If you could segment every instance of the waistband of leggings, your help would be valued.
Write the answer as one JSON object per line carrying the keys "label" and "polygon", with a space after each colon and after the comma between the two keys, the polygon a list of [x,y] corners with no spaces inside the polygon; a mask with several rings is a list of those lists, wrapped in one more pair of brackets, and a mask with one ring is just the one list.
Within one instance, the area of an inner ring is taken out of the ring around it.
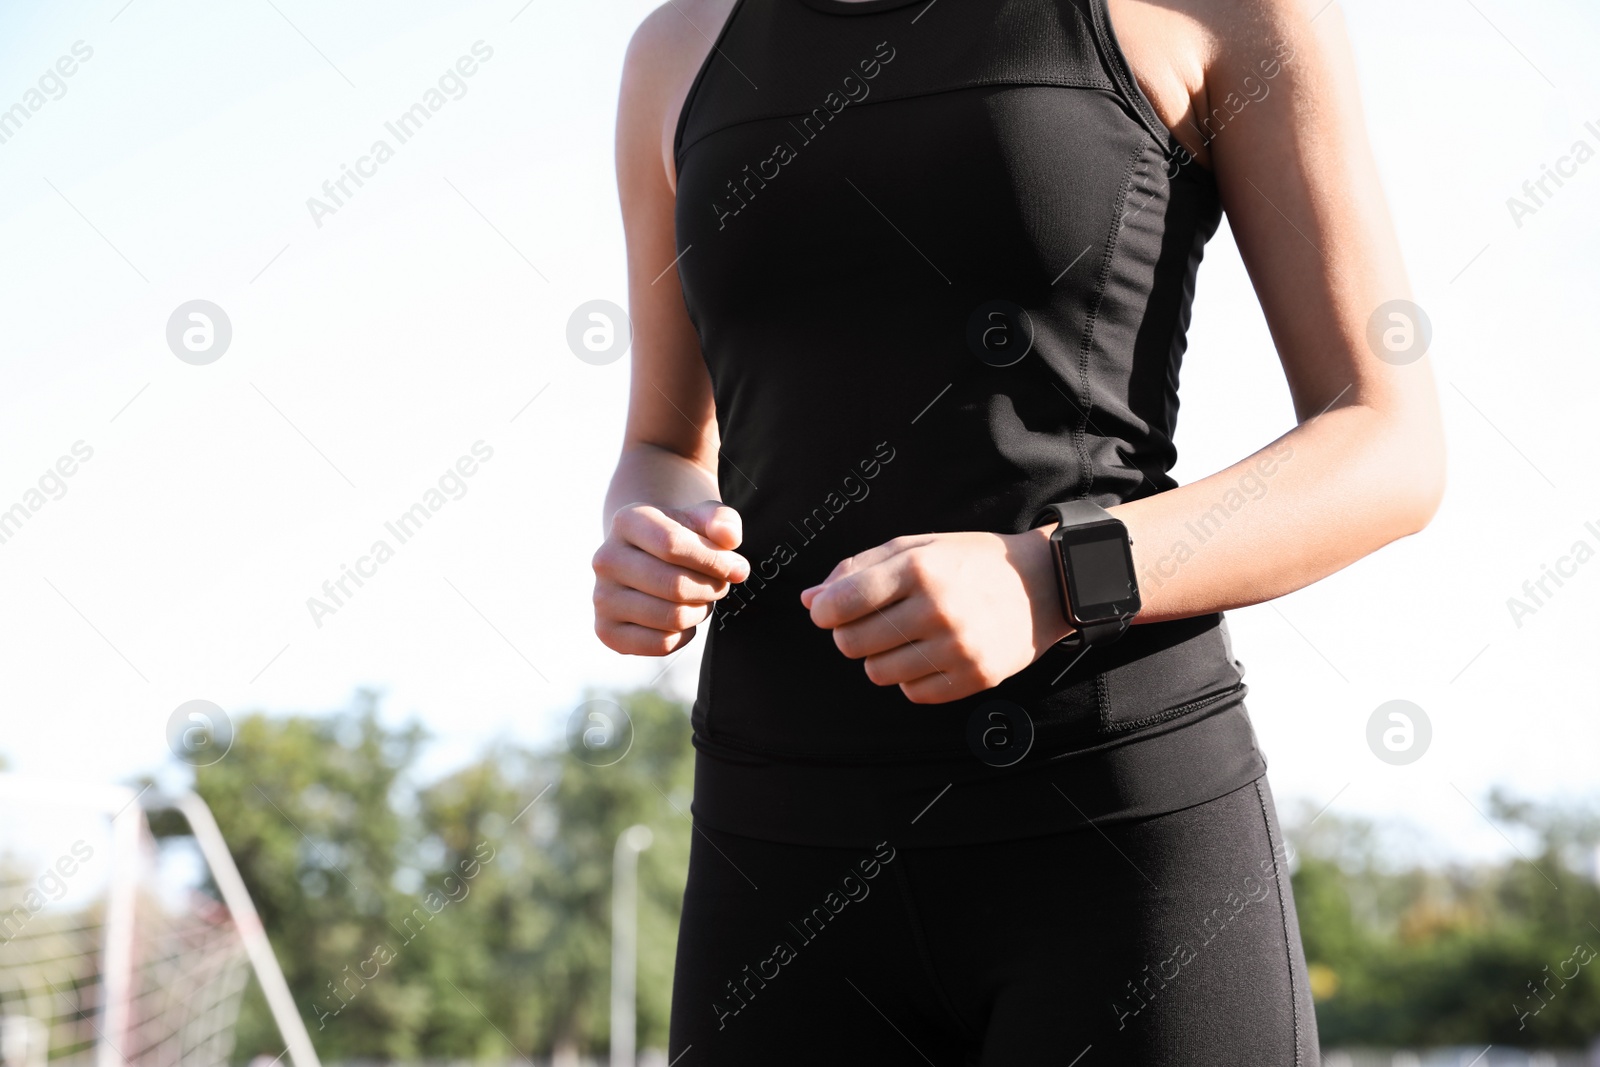
{"label": "waistband of leggings", "polygon": [[1101,745],[1010,768],[991,767],[976,758],[912,764],[852,764],[796,763],[722,750],[698,737],[693,817],[705,825],[744,836],[799,845],[869,847],[884,840],[908,846],[960,845],[1048,835],[1159,815],[1214,800],[1259,778],[1266,770],[1241,694]]}

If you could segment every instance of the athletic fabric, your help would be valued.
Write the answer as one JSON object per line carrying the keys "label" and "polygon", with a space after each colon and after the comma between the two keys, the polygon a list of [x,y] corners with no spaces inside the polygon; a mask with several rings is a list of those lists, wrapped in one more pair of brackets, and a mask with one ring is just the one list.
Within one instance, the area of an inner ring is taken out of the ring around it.
{"label": "athletic fabric", "polygon": [[693,841],[675,977],[669,1058],[680,1067],[872,1064],[876,1067],[1021,1067],[1314,1067],[1319,1061],[1317,1034],[1280,833],[1264,778],[1206,804],[1147,820],[1001,844],[926,848],[905,847],[893,837],[866,848],[825,848],[771,843],[705,828]]}
{"label": "athletic fabric", "polygon": [[[692,87],[676,132],[678,276],[711,375],[721,440],[720,491],[741,516],[752,576],[718,606],[709,630],[693,717],[698,755],[696,817],[725,831],[799,844],[868,846],[893,824],[903,845],[974,843],[1112,823],[1201,803],[1237,789],[1265,772],[1243,705],[1244,685],[1220,615],[1134,627],[1118,644],[1083,655],[1060,646],[990,692],[943,705],[913,706],[896,687],[878,687],[812,623],[797,597],[846,557],[902,535],[947,531],[1023,532],[1045,503],[1083,497],[1107,506],[1171,488],[1179,365],[1200,252],[1221,218],[1216,185],[1203,167],[1178,165],[1178,147],[1133,82],[1100,0],[740,0]],[[986,737],[997,698],[1022,761],[1000,768],[975,757],[969,734]],[[1201,522],[1187,550],[1198,551],[1226,514]]]}

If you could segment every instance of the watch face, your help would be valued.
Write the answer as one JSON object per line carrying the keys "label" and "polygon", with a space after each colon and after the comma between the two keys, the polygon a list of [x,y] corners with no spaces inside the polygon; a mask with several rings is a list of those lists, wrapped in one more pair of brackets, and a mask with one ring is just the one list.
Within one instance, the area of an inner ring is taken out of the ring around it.
{"label": "watch face", "polygon": [[1139,611],[1140,601],[1125,529],[1120,523],[1068,530],[1063,537],[1062,549],[1075,622],[1086,623],[1123,617]]}

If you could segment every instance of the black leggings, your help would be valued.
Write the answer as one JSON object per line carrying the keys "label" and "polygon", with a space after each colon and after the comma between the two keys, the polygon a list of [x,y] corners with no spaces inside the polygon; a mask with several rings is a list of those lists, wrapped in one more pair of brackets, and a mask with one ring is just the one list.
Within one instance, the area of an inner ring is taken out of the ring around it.
{"label": "black leggings", "polygon": [[1072,1067],[1316,1067],[1319,1051],[1283,843],[1265,778],[1216,800],[1142,821],[994,844],[931,848],[822,848],[766,842],[696,826],[678,945],[669,1055],[675,1066],[738,1065],[1001,1067],[1039,1064]]}

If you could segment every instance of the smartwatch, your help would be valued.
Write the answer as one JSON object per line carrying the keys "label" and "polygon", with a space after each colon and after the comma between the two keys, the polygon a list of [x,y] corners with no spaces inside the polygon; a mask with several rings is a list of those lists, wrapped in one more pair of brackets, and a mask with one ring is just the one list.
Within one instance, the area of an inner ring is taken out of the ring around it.
{"label": "smartwatch", "polygon": [[1053,519],[1059,523],[1050,538],[1063,614],[1076,630],[1062,642],[1074,646],[1105,646],[1120,638],[1142,606],[1131,553],[1132,542],[1125,524],[1098,505],[1085,499],[1047,505],[1033,520],[1033,528]]}

